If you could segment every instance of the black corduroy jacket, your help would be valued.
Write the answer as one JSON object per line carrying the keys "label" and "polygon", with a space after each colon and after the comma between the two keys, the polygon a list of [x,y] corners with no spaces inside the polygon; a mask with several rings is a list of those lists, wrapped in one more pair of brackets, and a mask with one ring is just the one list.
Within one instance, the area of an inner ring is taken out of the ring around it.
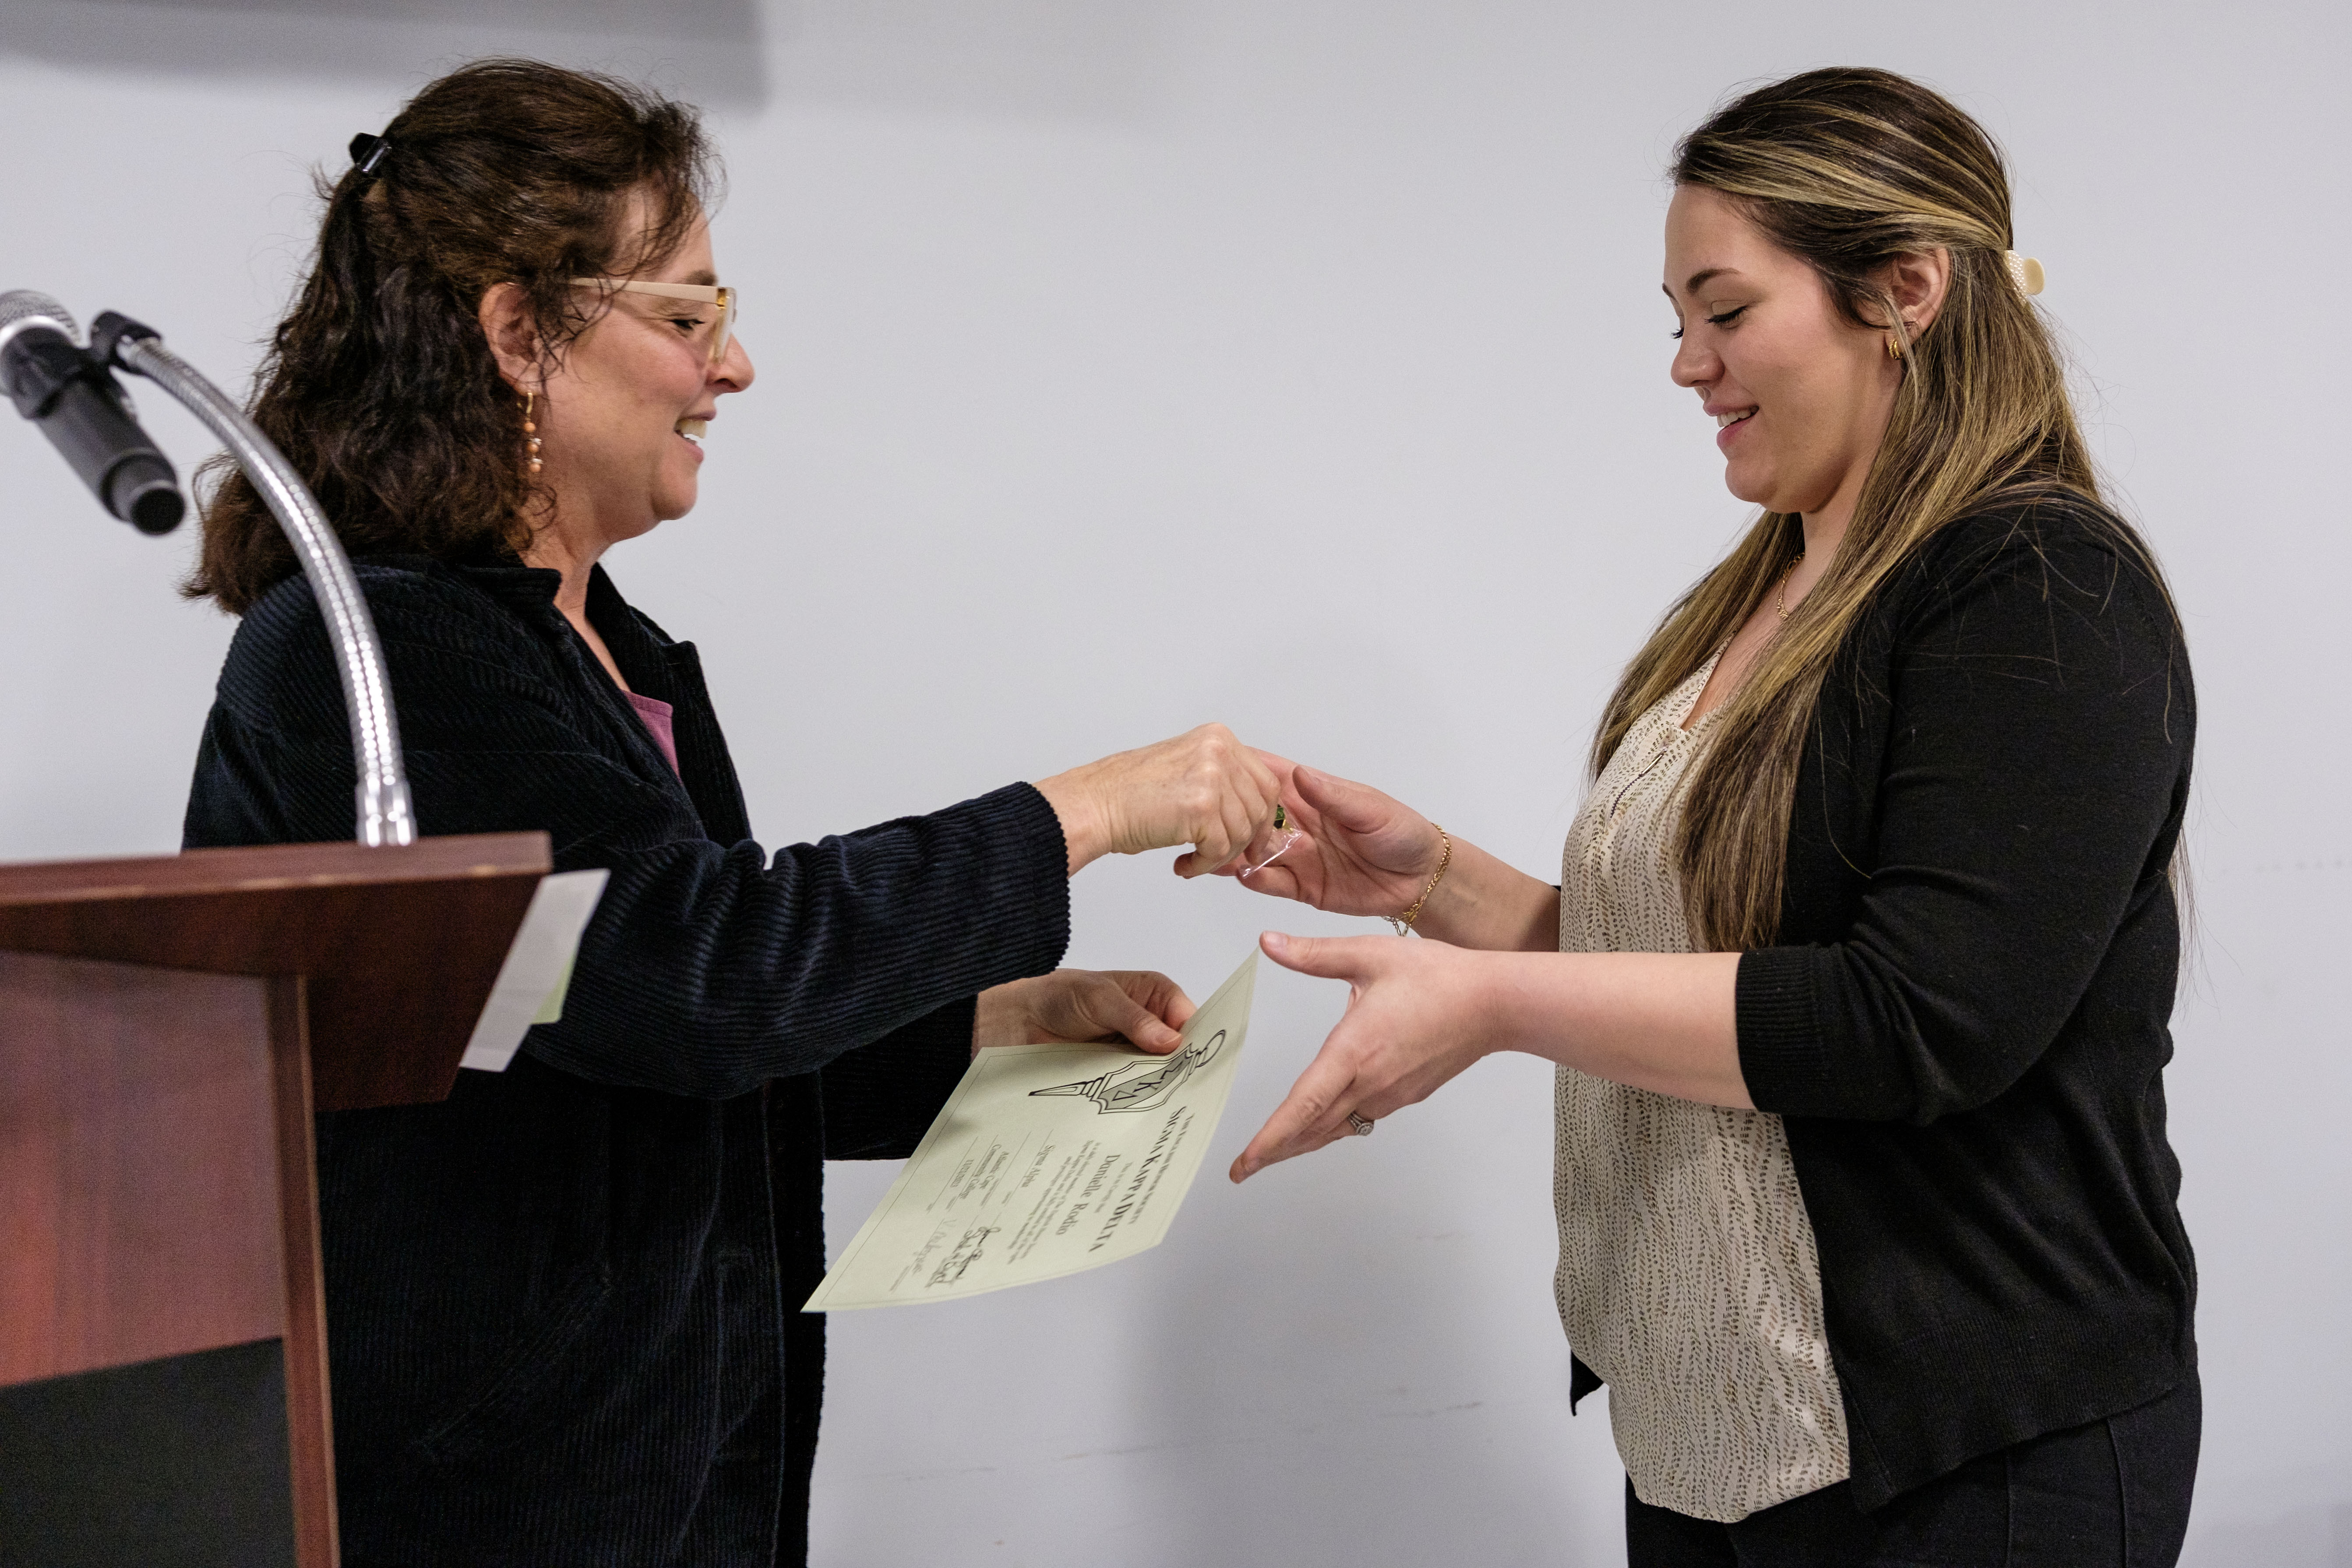
{"label": "black corduroy jacket", "polygon": [[[823,1375],[823,1320],[796,1310],[824,1270],[822,1160],[907,1154],[966,1067],[977,991],[1055,967],[1067,942],[1066,851],[1054,811],[1028,784],[768,857],[756,843],[695,653],[626,605],[600,568],[592,576],[588,614],[634,690],[674,705],[677,773],[555,604],[557,573],[383,557],[358,567],[384,647],[421,832],[548,831],[557,869],[608,868],[612,878],[583,939],[561,1024],[533,1027],[507,1073],[463,1072],[446,1103],[320,1115],[319,1161],[343,1559],[349,1568],[801,1564]],[[202,742],[184,836],[190,847],[346,838],[355,781],[342,695],[316,601],[298,576],[254,605],[234,639]]]}
{"label": "black corduroy jacket", "polygon": [[2194,1366],[2192,1254],[2176,1205],[2180,1173],[2167,1139],[2163,1088],[2181,935],[2169,875],[2188,795],[2196,712],[2188,664],[2173,609],[2116,521],[2069,500],[1994,510],[1951,525],[1898,574],[1843,646],[1825,681],[1794,796],[1780,943],[1742,955],[1736,987],[1738,1055],[1755,1104],[1781,1115],[1819,1251],[1829,1342],[1847,1412],[1854,1498],[1865,1508],[2009,1444],[2119,1412],[2166,1393]]}

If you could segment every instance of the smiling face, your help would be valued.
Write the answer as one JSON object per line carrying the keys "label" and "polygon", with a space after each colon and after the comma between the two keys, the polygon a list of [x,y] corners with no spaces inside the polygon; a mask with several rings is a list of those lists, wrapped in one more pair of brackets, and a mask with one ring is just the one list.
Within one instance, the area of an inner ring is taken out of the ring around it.
{"label": "smiling face", "polygon": [[1888,424],[1901,383],[1902,365],[1886,354],[1887,331],[1857,326],[1843,315],[1813,266],[1773,243],[1729,198],[1710,188],[1683,184],[1674,195],[1665,227],[1666,291],[1681,324],[1671,372],[1676,384],[1699,393],[1727,460],[1726,483],[1735,496],[1780,513],[1850,515]]}
{"label": "smiling face", "polygon": [[[554,494],[556,526],[596,549],[640,534],[692,509],[698,497],[702,433],[718,412],[718,397],[748,388],[755,374],[740,342],[731,341],[715,363],[707,351],[720,307],[636,291],[613,292],[608,308],[565,349],[560,366],[546,376],[534,417],[542,444],[541,481]],[[718,282],[708,225],[698,219],[673,254],[635,281],[709,285]],[[633,202],[629,222],[643,229],[646,205]]]}

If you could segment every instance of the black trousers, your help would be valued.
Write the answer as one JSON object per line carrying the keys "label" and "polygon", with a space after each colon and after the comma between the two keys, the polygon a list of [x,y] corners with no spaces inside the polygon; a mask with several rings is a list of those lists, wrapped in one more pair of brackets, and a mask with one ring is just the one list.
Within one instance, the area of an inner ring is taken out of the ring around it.
{"label": "black trousers", "polygon": [[1627,1534],[1630,1568],[2173,1568],[2188,1522],[2201,1430],[2201,1391],[2193,1371],[2181,1385],[2144,1406],[1988,1454],[1866,1514],[1854,1509],[1847,1483],[1833,1485],[1725,1526],[1641,1502],[1627,1485]]}

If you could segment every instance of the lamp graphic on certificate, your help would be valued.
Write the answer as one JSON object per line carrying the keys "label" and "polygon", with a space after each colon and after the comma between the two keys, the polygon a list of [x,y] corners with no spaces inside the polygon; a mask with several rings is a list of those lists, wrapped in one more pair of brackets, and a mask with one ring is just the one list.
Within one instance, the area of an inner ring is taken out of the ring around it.
{"label": "lamp graphic on certificate", "polygon": [[1184,1082],[1216,1056],[1226,1039],[1227,1030],[1218,1029],[1213,1037],[1182,1047],[1171,1057],[1154,1061],[1132,1062],[1091,1079],[1031,1091],[1031,1098],[1075,1096],[1094,1100],[1098,1113],[1142,1112],[1155,1110],[1173,1097]]}
{"label": "lamp graphic on certificate", "polygon": [[1152,1057],[1126,1045],[1045,1042],[983,1047],[880,1204],[840,1255],[803,1310],[819,1311],[951,1300],[1066,1276],[1137,1255],[1160,1242],[1203,1162],[1247,1039],[1258,957],[1254,951],[1185,1024],[1175,1051]]}

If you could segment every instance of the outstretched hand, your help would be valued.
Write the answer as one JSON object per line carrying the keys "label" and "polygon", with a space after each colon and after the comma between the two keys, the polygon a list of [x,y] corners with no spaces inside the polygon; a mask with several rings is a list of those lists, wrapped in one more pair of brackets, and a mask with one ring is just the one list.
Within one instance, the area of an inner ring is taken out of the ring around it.
{"label": "outstretched hand", "polygon": [[1353,1132],[1349,1113],[1370,1121],[1421,1100],[1494,1048],[1482,1019],[1475,953],[1438,942],[1380,937],[1310,939],[1267,932],[1260,940],[1265,955],[1294,972],[1349,981],[1351,991],[1346,1013],[1290,1091],[1230,1169],[1236,1184],[1272,1163],[1312,1152]]}
{"label": "outstretched hand", "polygon": [[973,1047],[1034,1043],[1129,1043],[1153,1054],[1168,1054],[1181,1045],[1181,1030],[1197,1008],[1172,979],[1156,972],[1095,972],[1061,968],[1050,973],[998,985],[980,994],[975,1015]]}
{"label": "outstretched hand", "polygon": [[[1220,868],[1219,875],[1234,875],[1254,890],[1304,902],[1323,911],[1391,916],[1417,899],[1439,861],[1443,845],[1437,828],[1418,813],[1370,786],[1284,762],[1289,786],[1282,794],[1288,818],[1286,829],[1263,828],[1238,860]],[[1286,850],[1282,847],[1291,829],[1299,835]],[[1258,863],[1283,850],[1266,865]]]}
{"label": "outstretched hand", "polygon": [[1105,854],[1132,854],[1190,843],[1193,849],[1174,861],[1177,875],[1194,878],[1234,861],[1257,831],[1271,819],[1283,795],[1287,763],[1244,744],[1225,726],[1211,722],[1157,744],[1118,753],[1035,782],[1063,826],[1070,875]]}

